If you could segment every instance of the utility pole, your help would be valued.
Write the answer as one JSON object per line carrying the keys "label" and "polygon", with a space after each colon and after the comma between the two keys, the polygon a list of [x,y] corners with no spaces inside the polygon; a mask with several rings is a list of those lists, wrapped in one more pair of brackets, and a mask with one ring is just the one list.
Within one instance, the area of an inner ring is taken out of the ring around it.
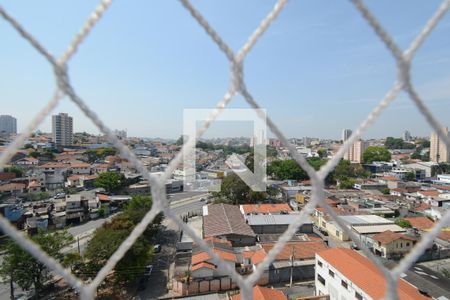
{"label": "utility pole", "polygon": [[294,245],[292,245],[291,263],[290,278],[290,287],[292,287],[293,280],[293,276],[294,260],[295,252]]}
{"label": "utility pole", "polygon": [[80,239],[78,235],[77,237],[77,242],[78,252],[80,255]]}

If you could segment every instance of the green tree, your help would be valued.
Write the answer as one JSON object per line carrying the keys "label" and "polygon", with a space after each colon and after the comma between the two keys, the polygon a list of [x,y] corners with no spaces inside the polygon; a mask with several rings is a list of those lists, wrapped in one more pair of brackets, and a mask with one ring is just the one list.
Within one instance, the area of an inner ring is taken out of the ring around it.
{"label": "green tree", "polygon": [[125,184],[126,181],[124,176],[122,173],[114,172],[105,172],[100,174],[97,178],[94,183],[95,187],[102,188],[103,188],[108,192],[117,192],[123,188]]}
{"label": "green tree", "polygon": [[322,148],[323,149],[319,149],[317,152],[320,158],[326,158],[327,154],[327,150]]}
{"label": "green tree", "polygon": [[407,181],[414,181],[416,179],[416,175],[412,172],[409,172],[405,174],[404,179]]}
{"label": "green tree", "polygon": [[[39,299],[39,294],[47,281],[53,277],[50,271],[44,264],[37,260],[30,254],[12,241],[8,241],[4,249],[4,254],[2,263],[0,266],[0,277],[9,281],[17,283],[23,290],[29,290],[34,289],[36,299]],[[63,261],[65,255],[61,253],[61,249],[69,243],[73,241],[73,237],[66,231],[52,232],[44,231],[40,231],[31,239],[36,243],[49,255],[59,261]]]}
{"label": "green tree", "polygon": [[222,180],[220,192],[213,194],[217,198],[215,203],[231,203],[235,204],[256,203],[267,199],[268,195],[266,192],[257,192],[252,190],[237,174],[232,174],[227,176]]}
{"label": "green tree", "polygon": [[404,219],[396,219],[395,222],[395,224],[403,228],[411,228],[412,226],[410,222]]}
{"label": "green tree", "polygon": [[356,180],[354,178],[344,177],[346,176],[342,177],[338,180],[338,188],[341,189],[349,189],[353,188],[355,183],[356,183]]}
{"label": "green tree", "polygon": [[437,165],[432,166],[431,173],[432,176],[435,176],[439,174],[446,174],[450,173],[450,164],[448,163],[440,163]]}
{"label": "green tree", "polygon": [[384,188],[380,190],[382,194],[383,193],[385,195],[389,195],[390,193],[390,189],[388,188]]}
{"label": "green tree", "polygon": [[376,146],[369,146],[363,153],[363,159],[364,163],[371,163],[375,161],[390,161],[391,159],[391,155],[389,151],[384,147]]}
{"label": "green tree", "polygon": [[29,156],[34,158],[38,158],[40,155],[41,154],[37,151],[33,151],[29,153]]}
{"label": "green tree", "polygon": [[387,137],[385,143],[385,147],[389,149],[411,149],[415,148],[415,145],[410,143],[405,142],[402,138]]}
{"label": "green tree", "polygon": [[[122,213],[115,217],[109,222],[103,224],[103,226],[96,230],[93,237],[86,248],[85,257],[88,260],[83,269],[82,274],[96,274],[109,258],[118,248],[122,243],[131,233],[135,226],[141,221],[152,205],[151,197],[146,196],[133,197]],[[117,281],[126,282],[134,280],[143,274],[145,266],[150,262],[153,256],[153,248],[150,241],[155,237],[157,230],[162,220],[162,216],[160,213],[147,228],[143,235],[137,240],[115,267],[115,278]]]}
{"label": "green tree", "polygon": [[8,167],[4,168],[4,172],[6,172],[15,173],[17,177],[22,177],[24,173],[24,170],[21,168],[17,166],[10,166],[12,167]]}

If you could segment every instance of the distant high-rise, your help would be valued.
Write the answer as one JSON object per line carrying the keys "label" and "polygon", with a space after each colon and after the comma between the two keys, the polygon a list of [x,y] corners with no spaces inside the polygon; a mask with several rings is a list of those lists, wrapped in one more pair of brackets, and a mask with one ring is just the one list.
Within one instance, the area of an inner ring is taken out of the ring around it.
{"label": "distant high-rise", "polygon": [[410,141],[412,140],[411,135],[411,133],[407,130],[405,130],[403,139],[405,140],[403,141]]}
{"label": "distant high-rise", "polygon": [[17,133],[17,119],[9,115],[0,115],[0,133],[15,134]]}
{"label": "distant high-rise", "polygon": [[303,144],[305,147],[309,147],[311,144],[311,138],[307,137],[303,137]]}
{"label": "distant high-rise", "polygon": [[352,134],[352,130],[348,129],[343,129],[342,134],[342,142],[345,142],[351,135]]}
{"label": "distant high-rise", "polygon": [[60,113],[60,114],[52,116],[52,134],[53,142],[58,146],[69,146],[73,144],[73,119],[66,113]]}
{"label": "distant high-rise", "polygon": [[[446,144],[441,140],[436,132],[432,132],[430,139],[430,160],[433,162],[441,163],[442,162],[450,162],[450,153],[448,148]],[[448,127],[443,128],[443,129],[447,137],[449,136]]]}
{"label": "distant high-rise", "polygon": [[120,139],[126,139],[127,137],[127,131],[125,130],[116,130],[118,129],[114,130],[114,134]]}
{"label": "distant high-rise", "polygon": [[359,140],[354,143],[345,154],[344,157],[345,160],[349,160],[349,161],[357,163],[361,163],[362,161],[362,156],[364,151],[367,147],[367,143],[363,140]]}

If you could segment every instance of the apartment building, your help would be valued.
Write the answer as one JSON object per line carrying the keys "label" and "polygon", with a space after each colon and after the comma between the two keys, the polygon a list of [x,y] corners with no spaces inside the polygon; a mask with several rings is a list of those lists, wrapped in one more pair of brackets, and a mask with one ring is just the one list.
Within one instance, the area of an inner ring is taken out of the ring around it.
{"label": "apartment building", "polygon": [[[316,275],[315,279],[316,295],[329,295],[329,300],[348,299],[366,300],[373,299],[381,299],[385,296],[386,288],[386,282],[383,274],[374,263],[354,250],[341,248],[332,248],[316,254]],[[402,279],[399,279],[397,288],[399,300],[411,299],[424,300],[429,298],[421,294],[416,287]]]}
{"label": "apartment building", "polygon": [[[440,140],[440,138],[436,132],[431,133],[430,142],[430,160],[433,162],[441,163],[442,162],[449,162],[450,160],[450,154],[449,150],[447,146],[441,138]],[[444,127],[446,128],[443,128],[444,133],[448,138],[449,134],[448,131],[448,127]]]}
{"label": "apartment building", "polygon": [[344,159],[351,161],[351,162],[360,163],[362,162],[362,156],[364,151],[367,147],[367,143],[363,140],[359,140],[354,143],[344,155]]}
{"label": "apartment building", "polygon": [[52,139],[56,146],[69,146],[73,144],[73,118],[66,113],[60,113],[60,114],[52,116]]}
{"label": "apartment building", "polygon": [[16,134],[17,132],[17,119],[9,115],[0,115],[0,133],[12,134]]}

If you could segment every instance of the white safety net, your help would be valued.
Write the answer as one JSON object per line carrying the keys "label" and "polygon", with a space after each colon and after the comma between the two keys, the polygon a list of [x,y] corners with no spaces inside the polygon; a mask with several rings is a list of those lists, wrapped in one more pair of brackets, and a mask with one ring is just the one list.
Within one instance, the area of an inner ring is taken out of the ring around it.
{"label": "white safety net", "polygon": [[[16,242],[57,274],[61,275],[68,284],[79,291],[81,299],[93,299],[97,288],[158,213],[162,212],[193,238],[195,242],[211,256],[218,266],[228,271],[229,275],[240,287],[243,299],[252,299],[252,287],[293,235],[318,205],[324,207],[326,211],[377,266],[385,276],[387,282],[386,299],[398,299],[396,286],[401,274],[407,270],[431,244],[441,230],[450,220],[450,211],[426,234],[409,254],[393,270],[388,270],[342,222],[338,215],[325,203],[324,179],[333,170],[352,144],[365,132],[388,105],[404,90],[442,140],[450,149],[450,139],[443,133],[441,124],[435,118],[417,93],[410,79],[410,66],[415,53],[445,14],[450,6],[450,0],[444,0],[408,48],[402,51],[361,0],[350,0],[392,54],[397,64],[397,78],[385,96],[347,140],[332,159],[318,171],[314,170],[289,142],[269,116],[266,118],[268,126],[271,130],[289,150],[292,156],[311,178],[313,188],[311,199],[301,212],[295,222],[291,224],[262,262],[251,275],[245,278],[239,274],[210,249],[208,245],[168,207],[164,183],[182,162],[184,152],[192,151],[195,139],[187,140],[181,150],[169,164],[163,175],[159,177],[150,174],[128,147],[124,145],[78,95],[70,82],[66,66],[87,36],[110,6],[113,0],[103,0],[89,17],[80,31],[74,38],[65,52],[58,58],[53,56],[0,5],[0,15],[51,64],[54,70],[56,85],[53,97],[36,115],[25,129],[7,148],[0,157],[0,169],[4,167],[37,127],[51,112],[63,97],[67,97],[83,111],[118,150],[121,156],[126,159],[151,183],[152,189],[153,207],[120,246],[90,283],[84,283],[42,250],[25,235],[14,228],[7,219],[0,215],[0,228]],[[245,86],[243,71],[245,57],[286,5],[287,0],[279,0],[238,52],[233,51],[188,0],[181,0],[182,4],[228,58],[231,68],[229,89],[211,112],[208,119],[197,131],[197,138],[201,137],[211,124],[236,94],[241,94],[253,109],[261,108]]]}

